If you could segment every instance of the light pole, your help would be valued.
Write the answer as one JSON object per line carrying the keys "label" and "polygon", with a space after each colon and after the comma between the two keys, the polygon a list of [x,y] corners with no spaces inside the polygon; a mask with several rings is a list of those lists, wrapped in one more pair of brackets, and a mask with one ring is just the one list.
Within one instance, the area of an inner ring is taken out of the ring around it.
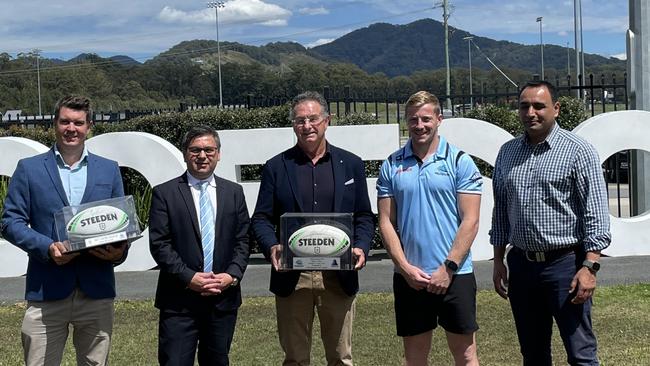
{"label": "light pole", "polygon": [[475,37],[471,36],[467,36],[462,39],[468,41],[468,49],[469,71],[469,82],[470,104],[470,111],[473,107],[473,97],[472,76],[472,60],[471,45],[472,39]]}
{"label": "light pole", "polygon": [[42,109],[41,92],[40,71],[40,64],[39,62],[41,49],[35,49],[31,52],[36,56],[37,78],[38,100],[38,104],[39,116],[42,116]]}
{"label": "light pole", "polygon": [[567,42],[567,75],[571,76],[570,65],[570,51],[569,42]]}
{"label": "light pole", "polygon": [[537,22],[539,22],[540,40],[541,60],[541,80],[544,80],[544,49],[542,33],[542,21],[543,17],[537,17]]}
{"label": "light pole", "polygon": [[208,2],[207,4],[208,8],[214,8],[216,16],[216,34],[218,57],[218,69],[219,91],[219,108],[223,108],[222,86],[221,67],[220,47],[219,34],[219,8],[225,8],[225,2],[219,1],[215,2]]}
{"label": "light pole", "polygon": [[452,110],[452,104],[450,96],[451,95],[450,80],[450,73],[449,50],[449,45],[448,38],[449,34],[448,29],[448,20],[449,16],[448,7],[448,0],[443,0],[443,18],[445,49],[446,78],[447,109]]}

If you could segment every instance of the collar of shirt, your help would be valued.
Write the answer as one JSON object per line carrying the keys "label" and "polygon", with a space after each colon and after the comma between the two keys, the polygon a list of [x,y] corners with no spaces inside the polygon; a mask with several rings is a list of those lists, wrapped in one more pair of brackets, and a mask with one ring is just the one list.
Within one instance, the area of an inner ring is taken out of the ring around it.
{"label": "collar of shirt", "polygon": [[[431,161],[442,160],[446,159],[449,151],[448,147],[448,143],[442,135],[438,135],[439,137],[439,143],[435,153],[430,156],[426,161]],[[404,145],[403,150],[403,155],[404,159],[412,157],[420,162],[420,158],[414,154],[412,147],[412,142],[410,138],[409,138],[408,142]]]}
{"label": "collar of shirt", "polygon": [[[206,181],[204,178],[204,180],[200,180],[195,177],[188,172],[186,172],[187,174],[188,185],[191,187],[195,187],[196,189],[200,189],[200,185],[204,182]],[[207,180],[207,183],[208,181],[209,186],[216,188],[216,182],[213,173]]]}
{"label": "collar of shirt", "polygon": [[[547,144],[549,148],[552,148],[557,145],[558,141],[558,132],[560,128],[557,122],[555,122],[550,132],[547,136],[544,141],[537,145]],[[521,140],[522,144],[529,145],[529,146],[534,147],[534,145],[530,145],[528,142],[528,137],[527,133],[523,133],[523,137]]]}
{"label": "collar of shirt", "polygon": [[66,163],[65,162],[61,154],[58,149],[56,144],[54,144],[54,151],[57,164],[59,168],[67,168],[71,170],[77,170],[83,165],[87,164],[88,150],[85,145],[80,159],[80,160],[71,166]]}
{"label": "collar of shirt", "polygon": [[[296,144],[293,149],[292,153],[295,159],[298,164],[302,164],[311,163],[312,159],[308,157],[302,149]],[[326,149],[324,155],[319,159],[317,163],[324,162],[329,160],[331,156],[330,147],[329,143],[326,142]]]}

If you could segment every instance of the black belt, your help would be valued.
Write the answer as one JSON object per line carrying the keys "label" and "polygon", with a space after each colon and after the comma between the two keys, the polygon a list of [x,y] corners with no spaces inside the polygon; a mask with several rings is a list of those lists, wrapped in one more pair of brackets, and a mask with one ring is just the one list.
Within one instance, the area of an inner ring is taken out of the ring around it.
{"label": "black belt", "polygon": [[513,252],[523,256],[529,261],[534,262],[548,262],[553,261],[564,256],[574,253],[578,250],[578,247],[576,246],[567,247],[554,250],[546,251],[529,251],[513,246],[512,249]]}

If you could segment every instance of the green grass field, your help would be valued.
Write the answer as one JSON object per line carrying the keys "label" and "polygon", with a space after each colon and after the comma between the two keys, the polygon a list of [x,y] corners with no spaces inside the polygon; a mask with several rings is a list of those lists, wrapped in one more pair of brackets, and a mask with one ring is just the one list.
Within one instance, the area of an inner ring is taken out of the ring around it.
{"label": "green grass field", "polygon": [[[593,323],[598,337],[600,357],[603,365],[650,365],[650,284],[599,288],[596,292]],[[353,341],[353,352],[356,365],[401,365],[403,353],[401,339],[395,336],[392,300],[392,293],[360,294],[358,299]],[[231,365],[281,365],[282,354],[277,341],[275,321],[275,309],[272,297],[246,298],[239,314],[238,324],[231,353]],[[116,316],[111,361],[111,365],[156,365],[157,320],[158,314],[150,301],[118,301],[116,307]],[[478,295],[478,320],[481,328],[477,334],[479,357],[482,365],[517,365],[521,363],[513,321],[508,304],[491,291],[481,291]],[[20,325],[24,310],[24,304],[0,307],[0,366],[19,365],[23,362],[20,343]],[[430,360],[430,365],[451,365],[451,360],[442,331],[438,329],[435,333]],[[314,365],[324,365],[323,349],[318,337],[319,329],[316,323],[312,357]],[[566,364],[563,348],[556,331],[553,340],[555,365]],[[63,365],[74,365],[73,351],[69,341]]]}

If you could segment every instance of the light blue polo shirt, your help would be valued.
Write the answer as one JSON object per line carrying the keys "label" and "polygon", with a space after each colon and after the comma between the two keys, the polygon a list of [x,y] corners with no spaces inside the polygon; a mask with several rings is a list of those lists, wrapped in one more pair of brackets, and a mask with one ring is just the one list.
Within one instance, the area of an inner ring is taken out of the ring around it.
{"label": "light blue polo shirt", "polygon": [[[482,177],[471,157],[448,143],[441,135],[437,152],[419,165],[418,159],[413,153],[410,140],[399,150],[395,152],[383,163],[377,183],[377,197],[394,197],[397,210],[397,229],[406,258],[409,263],[430,274],[440,266],[447,257],[456,235],[460,222],[457,200],[457,193],[482,194]],[[472,273],[471,252],[459,265],[458,274]]]}

